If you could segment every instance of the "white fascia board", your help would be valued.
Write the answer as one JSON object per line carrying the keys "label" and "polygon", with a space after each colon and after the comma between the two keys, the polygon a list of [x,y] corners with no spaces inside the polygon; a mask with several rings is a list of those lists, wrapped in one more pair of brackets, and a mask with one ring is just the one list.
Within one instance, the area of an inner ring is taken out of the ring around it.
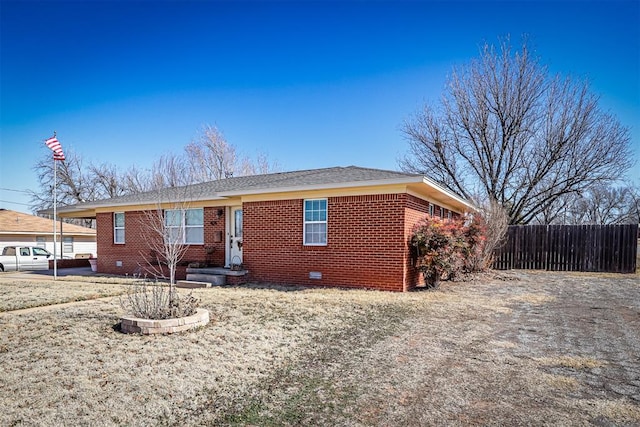
{"label": "white fascia board", "polygon": [[473,205],[464,199],[452,192],[438,185],[426,177],[425,176],[422,180],[423,183],[441,192],[450,198],[455,200],[460,203],[474,210],[477,209]]}
{"label": "white fascia board", "polygon": [[281,193],[307,191],[322,190],[365,187],[404,184],[422,183],[422,177],[416,176],[417,177],[402,178],[383,180],[378,180],[346,182],[305,185],[286,187],[277,187],[257,189],[228,191],[219,193],[220,196],[233,197],[248,195],[275,193]]}
{"label": "white fascia board", "polygon": [[[57,212],[62,213],[70,213],[87,210],[105,208],[133,206],[142,205],[153,205],[171,203],[180,203],[185,202],[185,200],[177,199],[172,199],[168,200],[152,200],[146,201],[126,202],[116,203],[84,204],[81,206],[66,206],[57,208]],[[216,200],[224,200],[228,197],[200,197],[187,200],[190,202]],[[53,213],[53,208],[38,212],[44,212]]]}

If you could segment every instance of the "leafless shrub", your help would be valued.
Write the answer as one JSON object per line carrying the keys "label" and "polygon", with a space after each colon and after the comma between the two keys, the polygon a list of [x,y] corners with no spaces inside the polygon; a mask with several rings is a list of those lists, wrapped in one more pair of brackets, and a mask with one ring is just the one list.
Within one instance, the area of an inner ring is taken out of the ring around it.
{"label": "leafless shrub", "polygon": [[120,305],[123,310],[132,315],[139,318],[159,320],[164,319],[189,316],[194,314],[199,305],[199,300],[190,293],[182,296],[176,291],[172,296],[168,286],[156,282],[149,282],[145,280],[138,283],[128,292],[124,296],[120,296]]}
{"label": "leafless shrub", "polygon": [[481,215],[485,223],[485,241],[482,250],[482,265],[484,269],[488,268],[492,265],[494,258],[494,253],[505,241],[509,223],[509,217],[507,211],[495,200],[491,200],[481,208]]}

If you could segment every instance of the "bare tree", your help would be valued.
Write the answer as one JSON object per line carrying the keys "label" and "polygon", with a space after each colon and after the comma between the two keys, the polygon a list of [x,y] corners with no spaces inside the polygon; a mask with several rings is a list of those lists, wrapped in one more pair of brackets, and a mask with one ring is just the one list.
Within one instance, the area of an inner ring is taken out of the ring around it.
{"label": "bare tree", "polygon": [[[54,187],[57,192],[56,197],[58,205],[63,206],[88,201],[95,200],[95,189],[89,178],[83,159],[74,150],[67,148],[65,155],[66,161],[57,161],[55,166],[49,152],[38,160],[33,169],[37,174],[40,189],[30,192],[31,200],[31,209],[35,211],[53,208],[53,195]],[[93,220],[68,220],[68,222],[89,227],[93,225]],[[57,181],[54,186],[54,174]],[[57,174],[53,171],[57,166]]]}
{"label": "bare tree", "polygon": [[[181,262],[189,247],[186,225],[195,219],[203,223],[202,210],[190,209],[190,201],[195,197],[191,185],[168,190],[164,189],[157,190],[157,201],[155,209],[142,210],[139,223],[145,245],[145,249],[139,252],[145,263],[141,267],[153,276],[169,279],[169,305],[172,309],[177,306],[177,296],[175,288],[177,266]],[[170,203],[162,200],[172,200]],[[193,217],[200,215],[200,219]],[[168,278],[166,274],[168,269]]]}
{"label": "bare tree", "polygon": [[99,165],[89,164],[88,169],[88,179],[93,187],[92,200],[116,197],[127,194],[127,190],[122,181],[122,175],[114,164],[103,163]]}
{"label": "bare tree", "polygon": [[634,223],[640,222],[640,190],[632,185],[613,186],[599,183],[579,194],[568,194],[560,197],[536,218],[535,222],[543,224],[595,224],[600,225]]}
{"label": "bare tree", "polygon": [[[211,126],[204,126],[201,136],[186,146],[182,154],[167,153],[160,156],[152,165],[150,169],[142,169],[136,166],[131,166],[123,172],[115,165],[107,163],[98,164],[88,163],[72,149],[66,147],[66,161],[58,163],[58,202],[61,206],[166,188],[173,188],[236,176],[270,173],[279,170],[278,164],[269,160],[265,154],[258,154],[255,161],[248,157],[240,157],[235,146],[228,143],[220,130]],[[49,151],[46,156],[41,158],[33,168],[38,174],[39,190],[31,193],[31,207],[34,211],[52,208],[53,199],[54,164]]]}
{"label": "bare tree", "polygon": [[[203,221],[202,210],[189,209],[189,195],[193,187],[185,186],[171,189],[156,189],[157,199],[155,208],[142,210],[138,220],[144,247],[139,253],[143,260],[140,266],[146,273],[158,278],[168,279],[169,286],[165,287],[157,283],[148,287],[146,280],[120,300],[121,306],[135,316],[150,319],[163,319],[187,316],[194,313],[199,303],[191,294],[181,297],[176,288],[176,270],[188,249],[186,225],[197,215],[201,224]],[[162,200],[175,200],[168,203]]]}
{"label": "bare tree", "polygon": [[150,174],[149,180],[151,189],[157,189],[183,186],[194,182],[190,179],[189,166],[180,155],[169,153],[161,156],[153,165]]}
{"label": "bare tree", "polygon": [[258,153],[255,159],[245,156],[241,156],[235,146],[227,141],[223,133],[216,126],[204,125],[199,136],[185,147],[185,162],[189,164],[190,183],[197,183],[228,178],[232,176],[242,176],[271,173],[280,170],[278,163],[270,160],[266,154]]}
{"label": "bare tree", "polygon": [[[90,185],[82,157],[78,155],[71,149],[66,148],[66,161],[58,161],[56,165],[57,169],[57,200],[60,205],[67,205],[91,200],[92,189]],[[54,186],[54,163],[49,152],[45,156],[41,157],[32,169],[37,172],[37,176],[39,183],[39,191],[31,193],[31,202],[34,210],[52,208],[53,200],[52,193]]]}
{"label": "bare tree", "polygon": [[[175,222],[180,221],[187,210],[186,203],[176,203],[171,205],[167,215],[161,203],[155,209],[142,211],[140,225],[143,230],[143,237],[145,241],[146,249],[139,252],[145,263],[142,267],[154,277],[168,278],[171,286],[175,285],[175,278],[176,268],[188,249],[188,245],[185,242],[184,228],[176,226]],[[165,264],[170,273],[167,277],[164,268]],[[169,292],[173,294],[173,289]]]}
{"label": "bare tree", "polygon": [[239,168],[239,172],[238,176],[244,176],[270,173],[279,171],[281,170],[280,166],[277,161],[271,161],[266,154],[262,153],[258,153],[254,161],[253,161],[247,157],[243,158],[240,164]]}
{"label": "bare tree", "polygon": [[132,166],[123,173],[122,179],[123,185],[126,190],[127,194],[131,194],[150,191],[154,189],[151,181],[149,172],[134,165]]}
{"label": "bare tree", "polygon": [[[128,193],[127,188],[123,185],[122,176],[115,165],[106,163],[98,165],[85,162],[82,156],[72,149],[66,148],[66,161],[57,162],[57,175],[56,179],[57,197],[57,203],[62,206],[96,200],[120,196]],[[36,163],[33,169],[38,172],[39,190],[31,192],[31,207],[34,211],[48,209],[53,207],[54,165],[49,152]],[[94,225],[92,220],[78,220],[68,219],[64,221],[90,227]]]}
{"label": "bare tree", "polygon": [[511,223],[527,224],[563,196],[584,191],[596,183],[615,181],[632,166],[629,132],[613,115],[603,112],[598,106],[598,98],[591,93],[586,82],[550,75],[545,67],[533,56],[525,42],[520,51],[513,53],[508,40],[501,41],[500,48],[485,44],[479,57],[462,67],[454,68],[440,105],[436,107],[427,106],[404,124],[403,131],[409,142],[409,152],[400,163],[404,170],[429,174],[452,191],[470,199],[474,193],[480,193],[483,198],[495,200],[507,209]]}
{"label": "bare tree", "polygon": [[191,181],[197,183],[221,179],[233,176],[236,170],[238,160],[235,147],[228,143],[223,133],[216,126],[205,125],[199,137],[190,143],[185,147],[186,159],[190,167]]}

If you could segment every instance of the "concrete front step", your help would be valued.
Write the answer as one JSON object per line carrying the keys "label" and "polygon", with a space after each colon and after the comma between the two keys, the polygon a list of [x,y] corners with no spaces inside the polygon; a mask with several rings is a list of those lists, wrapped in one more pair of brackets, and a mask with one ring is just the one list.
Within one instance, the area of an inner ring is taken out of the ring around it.
{"label": "concrete front step", "polygon": [[207,282],[194,281],[190,280],[180,280],[176,282],[176,287],[179,288],[188,288],[192,289],[197,288],[207,288],[211,287],[211,283]]}
{"label": "concrete front step", "polygon": [[204,274],[213,275],[236,276],[244,276],[249,272],[246,270],[239,270],[237,271],[226,268],[218,267],[196,268],[190,267],[186,269],[186,274]]}
{"label": "concrete front step", "polygon": [[188,273],[186,276],[187,281],[205,282],[209,283],[213,286],[220,286],[226,284],[226,276],[224,275],[211,274],[195,273]]}

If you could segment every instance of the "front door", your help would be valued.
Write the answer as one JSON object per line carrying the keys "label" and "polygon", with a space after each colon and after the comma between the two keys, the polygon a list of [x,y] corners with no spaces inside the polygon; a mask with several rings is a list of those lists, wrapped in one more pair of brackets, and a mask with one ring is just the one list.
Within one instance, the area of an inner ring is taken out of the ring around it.
{"label": "front door", "polygon": [[229,262],[229,266],[240,265],[243,261],[242,251],[243,233],[243,214],[242,207],[232,207],[230,210],[230,230],[229,235],[230,237],[229,241],[230,247],[229,255],[230,253]]}

